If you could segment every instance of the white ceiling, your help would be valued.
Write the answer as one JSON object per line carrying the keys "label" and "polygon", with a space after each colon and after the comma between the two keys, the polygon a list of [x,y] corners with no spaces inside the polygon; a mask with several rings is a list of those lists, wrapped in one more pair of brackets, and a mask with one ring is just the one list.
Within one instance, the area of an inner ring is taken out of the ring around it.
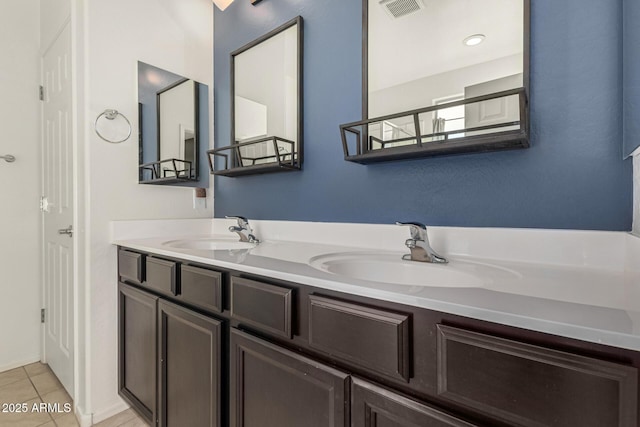
{"label": "white ceiling", "polygon": [[[395,19],[388,14],[378,0],[369,0],[369,25],[368,29],[369,55],[369,93],[417,79],[523,52],[523,0],[422,0],[426,8],[417,12]],[[480,45],[470,47],[463,44],[463,40],[471,34],[485,34],[486,38]]]}

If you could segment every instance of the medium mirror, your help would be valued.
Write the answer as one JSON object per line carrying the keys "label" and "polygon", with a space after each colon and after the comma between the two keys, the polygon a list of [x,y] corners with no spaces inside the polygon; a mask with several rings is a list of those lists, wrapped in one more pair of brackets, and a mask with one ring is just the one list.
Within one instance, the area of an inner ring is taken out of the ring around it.
{"label": "medium mirror", "polygon": [[420,156],[528,146],[527,117],[529,0],[363,0],[364,16],[363,57],[363,122],[359,134],[353,133],[361,139],[358,154],[395,148],[395,158]]}
{"label": "medium mirror", "polygon": [[141,183],[164,184],[177,184],[197,186],[200,173],[201,146],[206,149],[207,142],[203,135],[208,135],[208,90],[207,86],[173,73],[142,62],[138,62],[138,90],[140,142],[139,179]]}
{"label": "medium mirror", "polygon": [[232,113],[231,146],[218,148],[210,151],[213,173],[230,176],[300,169],[303,160],[302,121],[302,18],[298,17],[231,53],[231,109]]}

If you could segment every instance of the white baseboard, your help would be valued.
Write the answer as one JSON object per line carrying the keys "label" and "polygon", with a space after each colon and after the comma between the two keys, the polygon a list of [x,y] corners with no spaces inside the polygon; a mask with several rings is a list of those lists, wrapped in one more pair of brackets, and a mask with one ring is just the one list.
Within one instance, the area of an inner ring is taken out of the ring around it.
{"label": "white baseboard", "polygon": [[[98,423],[107,419],[117,414],[130,408],[130,407],[127,403],[120,399],[119,398],[119,402],[104,410],[97,412],[93,414],[93,423]],[[84,425],[81,426],[84,427]]]}
{"label": "white baseboard", "polygon": [[80,426],[81,427],[89,427],[93,425],[92,418],[91,414],[86,414],[82,408],[76,405],[75,410],[75,414],[77,419]]}
{"label": "white baseboard", "polygon": [[23,366],[40,361],[40,357],[38,356],[18,361],[17,361],[4,365],[0,366],[0,372],[4,372],[5,371]]}

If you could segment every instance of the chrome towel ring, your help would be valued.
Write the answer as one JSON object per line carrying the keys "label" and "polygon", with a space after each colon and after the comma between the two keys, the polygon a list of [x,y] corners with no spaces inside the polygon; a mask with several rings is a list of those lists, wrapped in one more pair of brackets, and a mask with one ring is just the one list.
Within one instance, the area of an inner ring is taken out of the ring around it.
{"label": "chrome towel ring", "polygon": [[15,156],[7,154],[8,155],[4,155],[0,156],[0,159],[4,159],[6,162],[11,163],[15,161],[16,160]]}
{"label": "chrome towel ring", "polygon": [[[132,130],[131,124],[129,120],[123,114],[118,111],[114,109],[107,109],[98,115],[95,121],[94,126],[95,131],[98,136],[105,141],[111,143],[121,143],[127,140],[131,136]],[[112,121],[116,119],[120,115],[126,122],[128,126],[128,131],[127,136],[120,140],[111,140],[107,138],[100,133],[98,129],[98,123],[102,117]]]}

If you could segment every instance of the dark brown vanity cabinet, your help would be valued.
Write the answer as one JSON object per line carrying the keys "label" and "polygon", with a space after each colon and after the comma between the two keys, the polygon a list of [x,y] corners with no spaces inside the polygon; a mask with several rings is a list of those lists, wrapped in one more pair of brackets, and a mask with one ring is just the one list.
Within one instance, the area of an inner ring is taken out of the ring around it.
{"label": "dark brown vanity cabinet", "polygon": [[175,304],[159,299],[158,306],[159,357],[158,396],[158,417],[160,426],[191,426],[216,427],[221,425],[220,391],[221,387],[221,342],[222,326],[221,322]]}
{"label": "dark brown vanity cabinet", "polygon": [[230,387],[232,427],[435,427],[474,427],[474,425],[427,405],[418,402],[364,380],[353,377],[348,373],[238,330],[231,328],[231,382]]}
{"label": "dark brown vanity cabinet", "polygon": [[505,421],[511,425],[532,427],[537,426],[628,427],[637,426],[638,395],[638,370],[634,367],[552,349],[438,324],[438,361],[438,394],[443,398]]}
{"label": "dark brown vanity cabinet", "polygon": [[352,378],[351,415],[352,419],[351,427],[476,427],[476,425],[466,422],[434,408],[404,397],[397,393],[357,378]]}
{"label": "dark brown vanity cabinet", "polygon": [[157,420],[160,426],[313,427],[639,427],[638,382],[639,352],[606,346],[395,303],[368,298],[235,271],[217,271],[205,265],[189,265],[188,261],[167,259],[121,250],[119,280],[133,285],[120,284],[120,394],[148,420]]}
{"label": "dark brown vanity cabinet", "polygon": [[118,348],[119,358],[119,394],[138,411],[148,423],[155,424],[156,414],[156,406],[157,340],[157,297],[120,282],[118,286],[119,316],[119,344]]}
{"label": "dark brown vanity cabinet", "polygon": [[156,292],[169,296],[176,296],[178,293],[178,264],[175,262],[150,256],[146,256],[146,279],[144,283],[144,286]]}
{"label": "dark brown vanity cabinet", "polygon": [[309,344],[312,348],[320,350],[377,374],[408,383],[410,377],[411,341],[409,337],[411,321],[410,314],[392,311],[316,295],[309,295]]}
{"label": "dark brown vanity cabinet", "polygon": [[349,427],[349,375],[326,365],[232,328],[231,333],[231,427]]}
{"label": "dark brown vanity cabinet", "polygon": [[272,285],[264,282],[233,276],[230,281],[230,314],[233,319],[238,321],[242,324],[269,334],[288,339],[292,337],[293,290],[288,288]]}
{"label": "dark brown vanity cabinet", "polygon": [[[313,415],[317,409],[332,414],[326,402],[332,401],[315,389],[322,383],[306,370],[309,363],[322,370],[332,365],[349,384],[350,427],[443,427],[447,426],[590,427],[638,427],[638,353],[630,352],[396,304],[284,283],[278,287],[275,281],[231,277],[231,287],[249,285],[251,292],[232,292],[231,306],[250,307],[239,319],[239,327],[255,332],[261,338],[231,329],[231,383],[232,427],[260,426],[259,420],[275,416],[275,426],[339,425],[336,416],[328,424]],[[247,316],[290,322],[293,337],[265,326],[265,321],[244,320]],[[262,291],[279,296],[271,303],[260,305]]]}
{"label": "dark brown vanity cabinet", "polygon": [[[185,268],[183,283],[187,292],[180,299],[180,263],[140,255],[147,260],[141,264],[148,273],[139,285],[142,289],[122,282],[118,284],[119,294],[119,393],[149,424],[164,427],[194,426],[199,427],[221,427],[223,423],[222,416],[226,413],[221,402],[227,402],[222,398],[223,322],[178,303],[185,301],[196,307],[217,308],[221,302],[220,273],[197,268]],[[135,272],[137,262],[134,256],[125,254],[124,258],[127,275],[119,274],[120,280],[130,281],[129,275],[135,278],[142,277]],[[175,302],[169,301],[163,295],[174,295]],[[156,295],[146,290],[151,290],[163,296]],[[211,287],[205,286],[209,279]]]}
{"label": "dark brown vanity cabinet", "polygon": [[[326,363],[317,358],[311,358],[235,328],[230,331],[230,373],[231,427],[237,427],[418,427],[473,426],[455,417],[364,380],[353,378],[347,366],[342,369],[329,366],[346,361],[373,373],[405,382],[409,382],[411,351],[409,314],[315,295],[308,295],[309,306],[301,305],[300,290],[235,276],[230,279],[231,295],[231,318],[238,321],[240,327],[247,327],[269,337],[291,343],[293,329],[309,339],[306,347],[330,354]],[[295,327],[298,319],[292,313],[301,313],[308,322],[308,328]]]}

